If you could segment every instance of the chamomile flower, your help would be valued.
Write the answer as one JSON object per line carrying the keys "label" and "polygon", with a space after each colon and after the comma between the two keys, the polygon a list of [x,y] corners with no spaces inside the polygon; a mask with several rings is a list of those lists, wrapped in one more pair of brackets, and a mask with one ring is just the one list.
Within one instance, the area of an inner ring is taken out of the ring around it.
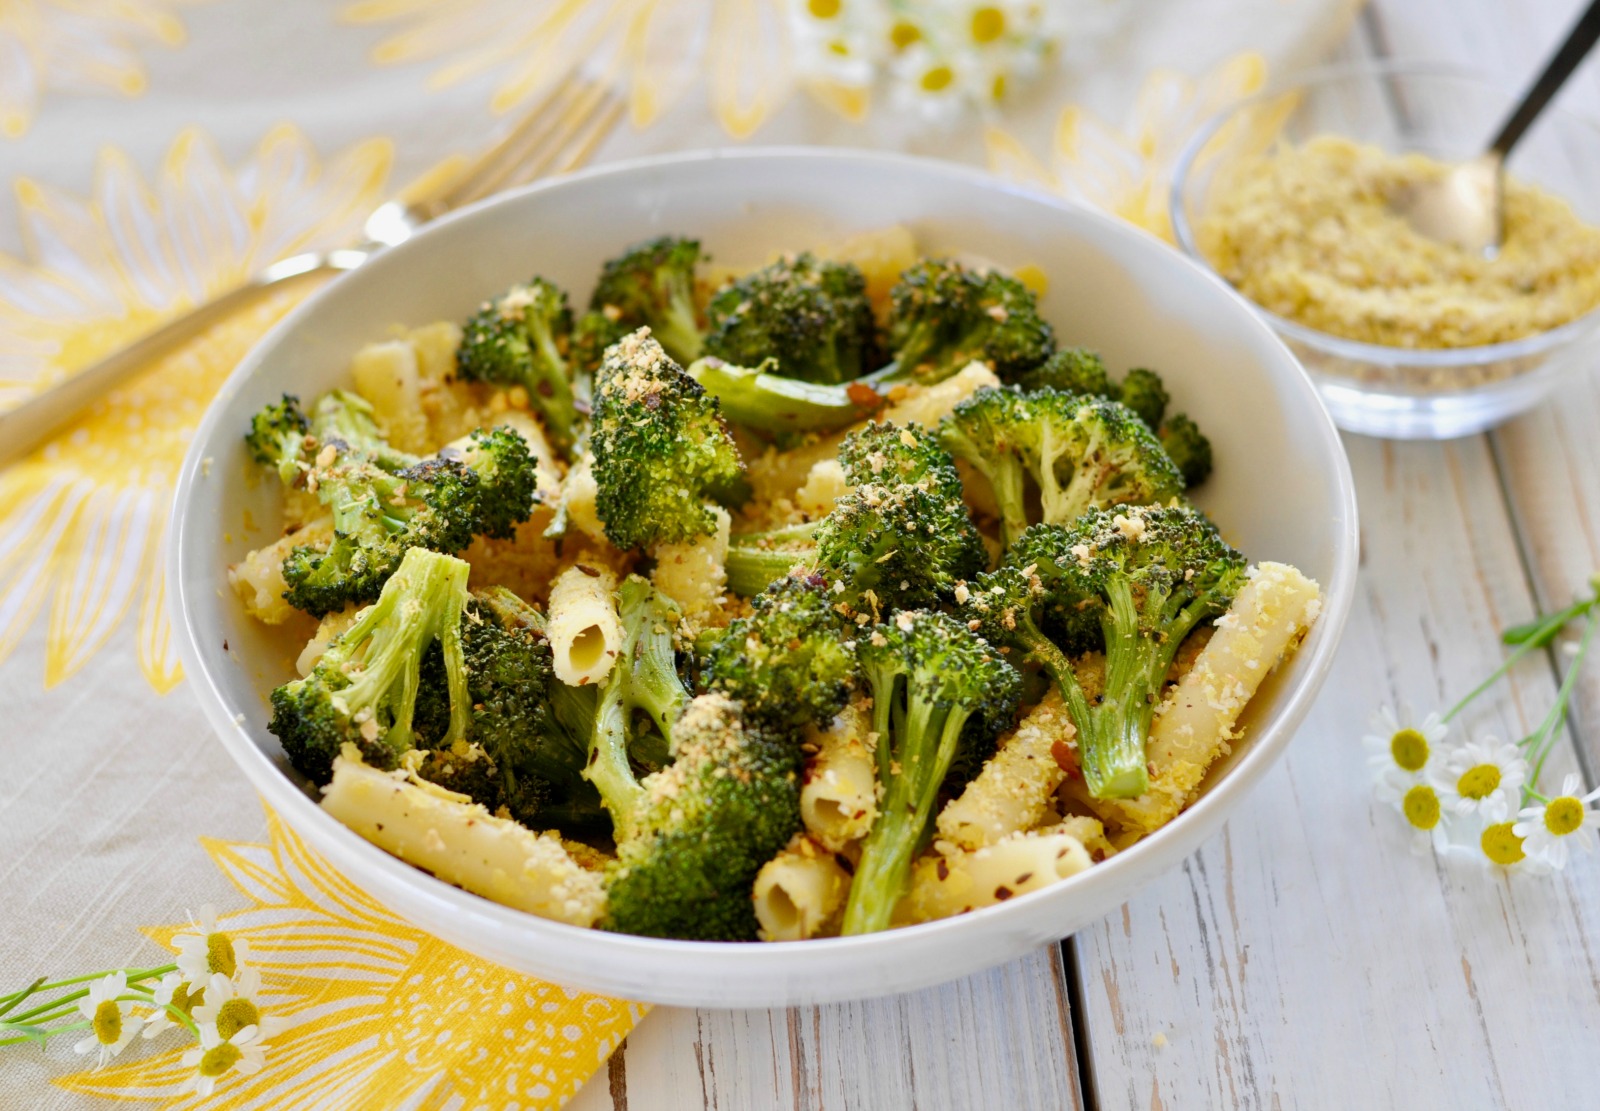
{"label": "chamomile flower", "polygon": [[185,982],[191,990],[204,989],[213,975],[219,973],[231,979],[246,960],[246,946],[242,939],[236,941],[218,929],[215,908],[208,903],[201,907],[199,919],[194,925],[197,933],[176,934],[173,939],[179,950],[176,962]]}
{"label": "chamomile flower", "polygon": [[1521,871],[1542,874],[1550,870],[1542,859],[1528,855],[1524,837],[1517,832],[1515,824],[1509,821],[1489,824],[1484,827],[1479,837],[1477,857],[1481,863],[1503,871]]}
{"label": "chamomile flower", "polygon": [[199,1046],[184,1053],[181,1059],[182,1066],[194,1070],[186,1085],[203,1098],[212,1095],[219,1080],[233,1071],[246,1076],[259,1071],[265,1064],[264,1045],[259,1044],[259,1032],[255,1026],[244,1027],[227,1038],[222,1037],[214,1025],[207,1023],[199,1027]]}
{"label": "chamomile flower", "polygon": [[1516,746],[1488,738],[1485,742],[1467,741],[1449,752],[1437,774],[1437,784],[1442,803],[1458,816],[1477,815],[1490,824],[1502,822],[1510,812],[1528,775],[1528,764]]}
{"label": "chamomile flower", "polygon": [[1596,848],[1595,826],[1600,826],[1600,813],[1589,805],[1600,799],[1600,788],[1580,796],[1581,779],[1570,772],[1564,779],[1560,794],[1546,804],[1522,809],[1513,828],[1516,835],[1523,839],[1523,849],[1529,857],[1543,861],[1549,868],[1560,870],[1566,865],[1572,847],[1592,854]]}
{"label": "chamomile flower", "polygon": [[906,48],[890,66],[892,100],[897,107],[917,111],[924,119],[943,122],[951,120],[964,108],[971,90],[979,81],[980,68],[970,54],[956,54],[937,51],[925,42],[919,41]]}
{"label": "chamomile flower", "polygon": [[794,0],[791,24],[794,32],[796,68],[802,76],[835,82],[851,87],[865,87],[872,83],[884,58],[890,35],[886,22],[887,13],[884,5],[876,0]]}
{"label": "chamomile flower", "polygon": [[264,1016],[260,1002],[261,984],[259,971],[248,967],[235,980],[218,973],[212,975],[205,988],[204,1002],[192,1011],[196,1023],[213,1025],[223,1039],[227,1039],[245,1027],[255,1026],[262,1040],[269,1039],[285,1027],[283,1021],[275,1016]]}
{"label": "chamomile flower", "polygon": [[1390,706],[1378,708],[1362,741],[1368,752],[1368,764],[1380,785],[1392,771],[1415,778],[1420,777],[1439,753],[1439,748],[1448,733],[1448,726],[1437,713],[1429,713],[1420,724],[1410,724],[1412,717],[1408,708],[1405,712],[1405,725]]}
{"label": "chamomile flower", "polygon": [[1432,849],[1440,854],[1448,851],[1450,844],[1447,816],[1436,788],[1414,775],[1395,769],[1379,780],[1375,793],[1379,801],[1392,805],[1406,820],[1412,831],[1410,844],[1413,852],[1422,855]]}
{"label": "chamomile flower", "polygon": [[110,974],[90,985],[86,995],[77,1001],[79,1011],[91,1024],[91,1034],[75,1044],[74,1049],[79,1054],[98,1052],[97,1067],[105,1067],[138,1033],[143,1019],[132,1013],[134,1002],[118,1000],[128,989],[126,973],[119,971]]}
{"label": "chamomile flower", "polygon": [[182,973],[176,971],[165,974],[153,989],[153,1000],[158,1006],[146,1020],[142,1032],[143,1038],[150,1039],[180,1024],[165,1007],[170,1004],[187,1013],[192,1013],[198,1001],[204,998],[204,992],[197,990],[191,993]]}

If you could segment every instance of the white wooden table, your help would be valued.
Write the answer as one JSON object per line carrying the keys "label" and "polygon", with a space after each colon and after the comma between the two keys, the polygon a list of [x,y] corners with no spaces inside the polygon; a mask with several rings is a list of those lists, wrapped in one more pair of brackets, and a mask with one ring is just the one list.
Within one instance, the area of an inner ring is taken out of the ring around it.
{"label": "white wooden table", "polygon": [[[1497,630],[1569,600],[1600,564],[1600,381],[1591,378],[1561,400],[1492,434],[1436,446],[1346,438],[1364,518],[1361,588],[1333,677],[1286,759],[1203,851],[1104,921],[1068,941],[988,973],[901,998],[783,1011],[655,1010],[572,1105],[573,1111],[786,1108],[938,1109],[1169,1108],[1569,1108],[1600,1102],[1593,1061],[1600,1021],[1600,861],[1582,858],[1556,879],[1504,879],[1410,855],[1396,816],[1372,804],[1360,734],[1378,702],[1446,703],[1498,663]],[[1449,60],[1508,76],[1532,72],[1582,4],[1573,0],[1380,0],[1362,14],[1340,53]],[[1554,697],[1553,660],[1529,661],[1480,721],[1504,736],[1522,736]],[[1600,769],[1600,686],[1590,677],[1575,704],[1575,736],[1552,759],[1553,772]],[[1600,62],[1591,62],[1562,98],[1567,105],[1600,117]]]}

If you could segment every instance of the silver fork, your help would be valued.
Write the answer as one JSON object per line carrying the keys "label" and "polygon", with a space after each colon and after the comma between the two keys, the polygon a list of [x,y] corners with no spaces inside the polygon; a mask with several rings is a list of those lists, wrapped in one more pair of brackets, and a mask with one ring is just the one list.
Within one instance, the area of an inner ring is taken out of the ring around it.
{"label": "silver fork", "polygon": [[251,276],[243,285],[187,310],[131,344],[94,363],[0,415],[0,468],[43,444],[115,386],[150,366],[150,362],[273,290],[319,276],[354,270],[383,250],[409,238],[423,225],[457,208],[530,181],[546,171],[567,172],[583,164],[617,123],[625,105],[611,81],[567,78],[555,82],[553,91],[534,104],[500,140],[457,172],[429,176],[374,210],[364,224],[364,241],[349,247],[297,255],[280,260]]}

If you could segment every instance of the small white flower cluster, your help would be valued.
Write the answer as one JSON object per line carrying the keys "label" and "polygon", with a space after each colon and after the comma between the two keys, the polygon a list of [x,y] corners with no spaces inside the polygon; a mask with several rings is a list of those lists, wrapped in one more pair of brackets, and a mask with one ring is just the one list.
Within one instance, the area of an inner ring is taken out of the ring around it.
{"label": "small white flower cluster", "polygon": [[863,91],[886,79],[893,103],[933,120],[948,120],[971,108],[990,108],[1001,104],[1020,82],[1036,74],[1059,47],[1055,4],[1037,0],[789,0],[800,75]]}
{"label": "small white flower cluster", "polygon": [[[218,929],[215,908],[205,905],[192,932],[174,936],[179,950],[175,970],[165,973],[155,984],[129,983],[127,970],[115,971],[94,982],[76,1006],[91,1028],[89,1034],[74,1046],[79,1054],[98,1052],[97,1068],[105,1066],[141,1031],[146,1039],[181,1026],[195,1034],[199,1043],[183,1055],[182,1064],[191,1071],[187,1087],[203,1098],[211,1095],[219,1081],[231,1072],[249,1076],[264,1067],[265,1040],[286,1027],[283,1019],[263,1013],[260,972],[247,964],[247,944]],[[192,1025],[173,1015],[173,1008],[188,1015]]]}
{"label": "small white flower cluster", "polygon": [[1600,812],[1590,807],[1600,796],[1600,789],[1583,794],[1578,775],[1566,775],[1559,795],[1546,799],[1530,781],[1530,766],[1520,746],[1492,739],[1448,743],[1449,728],[1438,714],[1429,713],[1418,725],[1403,721],[1385,706],[1375,715],[1370,732],[1363,739],[1375,780],[1375,797],[1395,808],[1410,825],[1414,851],[1470,856],[1487,865],[1542,873],[1564,868],[1574,847],[1594,853]]}

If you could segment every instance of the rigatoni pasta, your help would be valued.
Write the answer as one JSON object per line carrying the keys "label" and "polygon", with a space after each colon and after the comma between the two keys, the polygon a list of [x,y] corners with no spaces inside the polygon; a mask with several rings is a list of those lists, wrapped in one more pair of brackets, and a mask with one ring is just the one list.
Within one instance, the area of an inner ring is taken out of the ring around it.
{"label": "rigatoni pasta", "polygon": [[838,921],[849,890],[850,876],[833,854],[804,834],[798,834],[783,852],[763,866],[757,876],[752,893],[762,941],[792,941],[837,934]]}
{"label": "rigatoni pasta", "polygon": [[624,635],[613,595],[617,586],[616,576],[609,568],[581,562],[568,567],[557,576],[551,588],[548,611],[548,636],[555,676],[568,686],[583,686],[598,683],[608,675],[622,649]]}
{"label": "rigatoni pasta", "polygon": [[800,813],[806,829],[820,844],[837,853],[867,834],[877,814],[876,777],[868,714],[860,701],[846,705],[827,730],[809,729],[807,745],[817,751],[808,759],[805,778],[800,794]]}

